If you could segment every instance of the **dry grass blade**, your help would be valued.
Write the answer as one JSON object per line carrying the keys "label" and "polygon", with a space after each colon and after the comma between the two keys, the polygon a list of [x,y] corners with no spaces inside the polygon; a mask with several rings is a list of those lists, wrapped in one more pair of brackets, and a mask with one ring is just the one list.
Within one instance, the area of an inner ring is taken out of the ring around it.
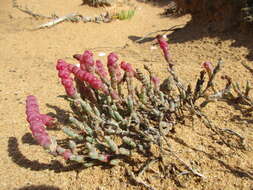
{"label": "dry grass blade", "polygon": [[241,139],[243,141],[245,138],[243,136],[231,129],[226,128],[221,130],[230,134],[235,135]]}
{"label": "dry grass blade", "polygon": [[149,169],[150,166],[154,163],[160,160],[158,159],[151,159],[153,160],[148,160],[141,169],[138,173],[137,175],[138,177],[142,175],[147,169]]}

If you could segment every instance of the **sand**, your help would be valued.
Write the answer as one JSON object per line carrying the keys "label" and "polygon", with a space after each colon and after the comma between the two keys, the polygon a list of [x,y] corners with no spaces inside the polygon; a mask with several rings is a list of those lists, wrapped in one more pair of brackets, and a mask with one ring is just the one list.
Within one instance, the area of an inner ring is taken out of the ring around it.
{"label": "sand", "polygon": [[[27,95],[34,94],[39,100],[41,112],[54,114],[59,119],[66,119],[66,113],[71,110],[66,102],[57,96],[64,94],[64,89],[59,82],[55,67],[57,59],[64,59],[71,63],[75,63],[71,56],[76,53],[80,53],[91,48],[96,56],[101,52],[109,53],[113,51],[118,53],[121,60],[125,60],[142,69],[144,63],[151,65],[157,75],[161,78],[167,77],[166,66],[159,48],[151,50],[151,46],[155,46],[155,41],[148,41],[137,45],[131,40],[153,31],[170,28],[175,25],[184,25],[191,20],[190,14],[180,17],[160,17],[166,3],[149,3],[133,2],[137,7],[136,15],[130,20],[120,21],[114,21],[110,23],[77,23],[65,22],[51,28],[33,31],[32,29],[39,25],[48,21],[47,19],[36,19],[13,8],[11,0],[1,0],[0,5],[0,106],[0,190],[7,190],[13,189],[18,190],[36,189],[53,190],[94,190],[145,189],[130,182],[126,178],[124,168],[119,166],[112,169],[105,169],[98,167],[82,170],[69,167],[65,164],[63,159],[49,155],[33,141],[26,121],[25,110],[25,100]],[[224,103],[209,104],[205,111],[214,124],[222,128],[230,128],[241,134],[246,140],[248,149],[244,150],[237,148],[230,148],[210,137],[210,131],[197,119],[193,127],[190,123],[176,127],[176,133],[169,136],[169,141],[177,152],[179,156],[203,173],[208,178],[202,179],[188,175],[174,176],[158,180],[151,175],[143,176],[158,190],[191,189],[221,190],[243,189],[248,190],[253,189],[253,159],[252,146],[253,134],[252,115],[246,118],[241,115],[240,111]],[[177,31],[168,33],[171,54],[176,62],[176,69],[182,79],[191,83],[195,81],[201,68],[201,63],[208,60],[216,63],[221,56],[225,63],[221,75],[228,75],[244,86],[247,79],[252,84],[253,76],[241,63],[253,66],[253,39],[248,33],[240,34],[232,30],[225,33],[214,33],[201,30],[188,24],[188,26]],[[90,16],[103,12],[104,8],[93,8],[86,6],[81,6],[81,0],[57,0],[53,2],[49,0],[40,1],[36,0],[19,0],[18,3],[40,14],[47,15],[54,13],[60,16],[75,12]],[[217,85],[221,86],[225,83],[220,80]],[[171,163],[179,164],[171,158]],[[55,136],[55,130],[49,133]],[[102,61],[107,58],[101,57]]]}

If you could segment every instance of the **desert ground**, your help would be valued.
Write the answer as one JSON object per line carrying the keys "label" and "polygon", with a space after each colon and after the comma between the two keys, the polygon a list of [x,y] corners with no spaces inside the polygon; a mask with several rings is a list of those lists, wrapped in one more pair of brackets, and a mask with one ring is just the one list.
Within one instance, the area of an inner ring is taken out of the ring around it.
{"label": "desert ground", "polygon": [[[49,19],[37,19],[14,8],[11,0],[0,0],[0,9],[0,116],[0,190],[91,190],[146,189],[143,187],[132,183],[126,178],[124,168],[120,166],[109,169],[96,167],[80,170],[78,168],[68,167],[62,158],[50,156],[32,139],[25,116],[25,100],[27,95],[35,95],[39,100],[41,112],[53,115],[59,120],[64,120],[70,110],[68,103],[58,96],[65,94],[64,89],[59,81],[55,67],[57,59],[63,59],[71,63],[76,63],[71,55],[88,50],[92,50],[97,58],[101,52],[107,53],[114,52],[119,54],[121,60],[126,60],[137,68],[143,69],[143,64],[148,64],[162,80],[168,75],[161,51],[153,38],[148,38],[142,43],[135,43],[134,40],[144,36],[149,33],[179,25],[181,29],[167,32],[168,41],[171,54],[176,63],[175,68],[182,80],[192,83],[196,80],[201,69],[201,64],[205,61],[212,61],[215,65],[220,57],[225,63],[220,75],[227,75],[244,87],[247,80],[253,85],[253,77],[251,72],[242,65],[243,63],[253,68],[253,36],[248,32],[239,33],[232,30],[221,32],[214,32],[189,24],[191,16],[168,17],[160,16],[168,2],[156,2],[146,3],[135,1],[130,2],[136,6],[136,11],[133,19],[120,21],[116,20],[109,23],[79,23],[65,22],[49,28],[34,30],[39,25],[49,21]],[[143,177],[155,188],[159,190],[193,189],[218,190],[253,190],[253,121],[252,116],[244,117],[239,110],[222,102],[208,105],[205,112],[214,124],[222,128],[228,128],[236,131],[245,138],[247,149],[230,148],[210,137],[210,131],[197,119],[192,127],[190,122],[176,127],[176,132],[168,137],[171,144],[177,152],[179,156],[191,164],[205,175],[205,180],[189,175],[176,176],[166,179],[158,179],[149,175]],[[86,5],[81,5],[81,0],[57,0],[53,1],[47,0],[17,0],[19,4],[39,14],[48,15],[55,14],[61,16],[74,12],[89,16],[98,14],[106,10],[105,8],[93,8]],[[57,135],[59,131],[49,131],[53,135]],[[171,163],[178,164],[175,159],[171,158]],[[218,85],[224,85],[223,81],[219,79]],[[106,56],[100,58],[106,62]]]}

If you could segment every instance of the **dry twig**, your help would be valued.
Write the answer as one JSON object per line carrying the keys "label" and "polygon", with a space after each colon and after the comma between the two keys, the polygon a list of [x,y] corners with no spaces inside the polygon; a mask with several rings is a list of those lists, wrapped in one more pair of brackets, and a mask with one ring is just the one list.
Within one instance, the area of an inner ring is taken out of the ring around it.
{"label": "dry twig", "polygon": [[152,159],[148,161],[147,161],[138,173],[137,175],[138,177],[142,175],[148,168],[149,170],[150,165],[151,165],[156,162],[160,160],[158,159]]}
{"label": "dry twig", "polygon": [[[137,40],[134,41],[137,43],[139,43],[147,38],[148,36],[159,33],[160,32],[165,32],[161,35],[165,35],[165,34],[170,31],[174,31],[182,28],[179,27],[184,25],[182,25],[181,23],[181,25],[177,25],[173,26],[168,29],[164,29],[152,32],[149,33],[145,35],[141,38]],[[155,37],[154,38],[155,40]]]}

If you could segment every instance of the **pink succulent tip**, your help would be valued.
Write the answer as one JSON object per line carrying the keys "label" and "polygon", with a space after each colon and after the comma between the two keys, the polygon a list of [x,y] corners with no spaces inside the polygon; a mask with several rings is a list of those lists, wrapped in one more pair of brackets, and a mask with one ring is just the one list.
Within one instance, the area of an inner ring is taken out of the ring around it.
{"label": "pink succulent tip", "polygon": [[104,66],[101,60],[96,60],[96,67],[99,68],[104,68]]}
{"label": "pink succulent tip", "polygon": [[132,68],[131,64],[127,63],[123,61],[121,63],[121,67],[124,71],[129,72],[134,72],[133,68]]}
{"label": "pink succulent tip", "polygon": [[58,60],[56,68],[57,68],[58,72],[58,75],[60,79],[61,77],[61,82],[64,86],[66,93],[70,96],[74,96],[76,94],[76,90],[73,83],[73,80],[70,75],[74,70],[77,70],[77,71],[80,70],[77,66],[77,69],[76,68],[76,66],[69,64],[62,60]]}
{"label": "pink succulent tip", "polygon": [[68,67],[67,67],[70,73],[72,70],[72,69],[76,66],[72,64],[68,64]]}
{"label": "pink succulent tip", "polygon": [[40,118],[43,123],[47,126],[49,127],[54,125],[55,119],[52,117],[48,115],[44,114],[40,114]]}
{"label": "pink succulent tip", "polygon": [[88,57],[92,57],[93,55],[93,53],[89,50],[85,50],[87,51],[84,51],[83,55]]}
{"label": "pink succulent tip", "polygon": [[156,36],[158,37],[156,37],[161,48],[164,49],[168,49],[168,45],[167,41],[163,36],[159,35]]}
{"label": "pink succulent tip", "polygon": [[163,36],[159,35],[155,38],[157,38],[159,45],[163,52],[165,58],[167,62],[170,60],[170,57],[168,45],[167,41]]}
{"label": "pink succulent tip", "polygon": [[112,53],[109,54],[107,58],[108,60],[108,66],[115,66],[115,65],[118,60],[118,55],[112,52]]}
{"label": "pink succulent tip", "polygon": [[82,70],[85,70],[89,72],[93,72],[94,70],[93,66],[95,65],[93,58],[93,53],[91,51],[87,50],[80,56],[79,63],[80,61],[80,66]]}
{"label": "pink succulent tip", "polygon": [[96,73],[101,77],[106,78],[108,74],[104,67],[103,63],[99,60],[96,60]]}
{"label": "pink succulent tip", "polygon": [[80,69],[78,66],[75,66],[71,68],[71,72],[76,75],[77,73]]}
{"label": "pink succulent tip", "polygon": [[202,65],[202,66],[208,73],[212,73],[214,68],[213,69],[213,64],[212,63],[207,61],[208,62],[204,62]]}
{"label": "pink succulent tip", "polygon": [[87,82],[90,86],[94,88],[94,89],[101,90],[104,88],[104,85],[102,81],[92,74],[86,71],[84,71],[77,67],[74,67],[72,71],[74,74],[79,80]]}
{"label": "pink succulent tip", "polygon": [[72,152],[68,149],[66,149],[63,153],[62,155],[65,160],[69,160],[72,155]]}
{"label": "pink succulent tip", "polygon": [[96,78],[95,76],[93,79],[93,80],[90,81],[90,84],[93,88],[98,90],[102,88],[103,84],[101,80]]}
{"label": "pink succulent tip", "polygon": [[57,62],[56,69],[58,70],[62,70],[66,68],[67,68],[68,64],[69,63],[67,63],[63,60],[59,59]]}
{"label": "pink succulent tip", "polygon": [[52,121],[53,123],[53,118],[49,116],[42,114],[39,113],[39,107],[35,96],[28,96],[26,100],[26,107],[27,121],[29,122],[32,133],[37,142],[44,147],[48,147],[51,143],[51,140],[46,131],[44,125],[51,125]]}
{"label": "pink succulent tip", "polygon": [[65,92],[66,90],[67,95],[72,97],[75,96],[76,92],[76,89],[73,87],[65,87]]}
{"label": "pink succulent tip", "polygon": [[69,88],[73,86],[73,79],[71,78],[64,79],[64,77],[61,82],[63,86],[64,84],[64,87]]}
{"label": "pink succulent tip", "polygon": [[158,87],[160,82],[160,79],[157,77],[152,77],[151,80],[155,86],[156,87]]}
{"label": "pink succulent tip", "polygon": [[108,154],[102,155],[103,157],[104,158],[100,161],[105,162],[109,162],[111,156]]}
{"label": "pink succulent tip", "polygon": [[28,95],[26,101],[28,102],[33,101],[37,101],[36,97],[32,95]]}
{"label": "pink succulent tip", "polygon": [[119,100],[120,97],[119,96],[116,91],[112,91],[111,90],[110,95],[114,100]]}
{"label": "pink succulent tip", "polygon": [[59,77],[63,79],[63,78],[68,79],[70,75],[70,71],[69,73],[68,69],[62,69],[64,70],[59,70],[58,75]]}

